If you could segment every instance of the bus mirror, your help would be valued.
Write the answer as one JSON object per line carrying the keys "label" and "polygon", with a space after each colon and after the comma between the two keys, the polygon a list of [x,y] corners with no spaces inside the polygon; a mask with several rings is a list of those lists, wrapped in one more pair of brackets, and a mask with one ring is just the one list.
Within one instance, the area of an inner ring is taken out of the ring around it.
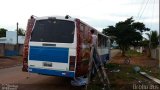
{"label": "bus mirror", "polygon": [[36,17],[37,16],[31,15],[30,19],[35,19]]}
{"label": "bus mirror", "polygon": [[65,19],[71,18],[69,15],[67,15],[66,14]]}
{"label": "bus mirror", "polygon": [[35,16],[33,15],[31,15],[30,19],[34,19]]}

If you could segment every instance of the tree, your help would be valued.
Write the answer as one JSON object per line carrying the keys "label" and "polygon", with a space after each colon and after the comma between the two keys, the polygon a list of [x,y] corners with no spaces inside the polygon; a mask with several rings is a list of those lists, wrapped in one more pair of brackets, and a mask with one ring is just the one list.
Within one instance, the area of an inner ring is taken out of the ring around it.
{"label": "tree", "polygon": [[148,46],[149,50],[149,55],[148,55],[150,58],[151,54],[151,49],[153,49],[157,48],[158,44],[159,44],[158,39],[159,39],[159,35],[158,35],[157,31],[151,31],[150,33],[146,33],[147,37],[148,35],[148,40],[146,38],[146,41],[148,41],[147,46]]}
{"label": "tree", "polygon": [[157,48],[158,44],[159,44],[158,40],[159,36],[157,32],[158,31],[151,31],[150,34],[147,34],[148,37],[150,42],[150,47],[153,49]]}
{"label": "tree", "polygon": [[1,28],[0,29],[0,37],[6,37],[6,33],[7,29]]}
{"label": "tree", "polygon": [[143,39],[142,34],[143,32],[151,30],[148,28],[146,28],[144,24],[140,22],[134,22],[133,17],[131,17],[124,21],[121,21],[115,24],[117,25],[113,26],[108,26],[108,28],[103,29],[102,33],[104,33],[104,34],[109,36],[113,36],[117,37],[115,39],[119,46],[119,47],[122,51],[122,55],[125,55],[125,51],[127,51],[128,50],[130,46],[135,46],[139,45],[139,42]]}
{"label": "tree", "polygon": [[18,31],[18,35],[26,36],[25,35],[25,30],[21,28],[19,28]]}

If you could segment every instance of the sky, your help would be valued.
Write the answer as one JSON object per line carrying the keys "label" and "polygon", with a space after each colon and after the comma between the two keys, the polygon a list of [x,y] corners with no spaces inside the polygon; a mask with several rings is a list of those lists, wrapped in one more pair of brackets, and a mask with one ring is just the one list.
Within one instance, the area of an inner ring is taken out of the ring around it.
{"label": "sky", "polygon": [[31,15],[34,15],[38,17],[47,16],[52,16],[56,15],[61,16],[70,15],[71,17],[78,18],[102,32],[102,29],[106,28],[110,25],[114,26],[117,22],[126,20],[126,19],[131,17],[132,15],[136,23],[137,22],[143,22],[146,26],[147,27],[152,29],[150,30],[155,30],[159,31],[159,0],[0,0],[0,28],[4,28],[10,31],[12,31],[16,29],[16,24],[18,21],[20,29],[21,28],[26,29],[27,24],[27,20],[29,19]]}

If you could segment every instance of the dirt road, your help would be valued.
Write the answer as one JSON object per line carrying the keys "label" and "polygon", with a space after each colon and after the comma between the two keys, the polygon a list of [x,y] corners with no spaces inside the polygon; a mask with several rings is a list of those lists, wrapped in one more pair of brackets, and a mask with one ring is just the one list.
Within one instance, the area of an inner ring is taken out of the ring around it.
{"label": "dirt road", "polygon": [[18,66],[16,67],[1,69],[0,70],[0,84],[2,85],[0,89],[0,90],[4,88],[4,87],[8,87],[6,85],[10,86],[14,85],[14,86],[18,87],[18,90],[83,90],[83,87],[75,87],[71,86],[70,81],[70,79],[68,79],[60,77],[49,76],[34,74],[29,73],[31,74],[29,74],[25,72],[22,72],[21,69],[22,66]]}
{"label": "dirt road", "polygon": [[113,57],[121,51],[118,49],[112,49],[111,52],[111,57]]}
{"label": "dirt road", "polygon": [[[11,88],[12,86],[18,88],[18,89],[19,90],[84,90],[84,87],[75,87],[71,86],[70,81],[70,79],[68,78],[59,77],[49,76],[42,75],[30,73],[30,74],[26,72],[22,72],[21,70],[22,66],[15,66],[17,67],[13,67],[0,69],[0,90],[4,88],[5,87],[9,88],[8,87],[10,86]],[[111,57],[115,56],[119,50],[111,50]],[[8,89],[4,89],[5,90],[10,90]],[[13,90],[17,90],[17,89],[15,89]]]}

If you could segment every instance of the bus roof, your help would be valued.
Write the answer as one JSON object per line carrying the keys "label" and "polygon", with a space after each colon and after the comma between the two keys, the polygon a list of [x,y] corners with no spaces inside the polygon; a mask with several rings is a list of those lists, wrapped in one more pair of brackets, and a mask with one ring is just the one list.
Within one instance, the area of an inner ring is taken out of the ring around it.
{"label": "bus roof", "polygon": [[80,21],[81,22],[90,27],[97,32],[97,33],[102,35],[106,37],[110,37],[108,36],[107,36],[101,32],[96,29],[92,27],[86,23],[79,19]]}
{"label": "bus roof", "polygon": [[59,19],[64,20],[75,21],[76,18],[74,18],[67,16],[69,17],[65,16],[45,16],[43,17],[33,17],[37,20],[41,20],[48,19]]}
{"label": "bus roof", "polygon": [[[64,16],[50,16],[36,17],[37,16],[33,17],[37,20],[39,20],[50,19],[48,18],[53,19],[58,19],[63,20],[74,21],[74,23],[76,19],[77,19],[79,18],[73,18],[68,15]],[[92,27],[86,23],[79,19],[81,21],[79,22],[81,22],[92,28],[94,31],[95,29],[97,33],[107,37],[109,37],[105,35],[96,29]]]}

